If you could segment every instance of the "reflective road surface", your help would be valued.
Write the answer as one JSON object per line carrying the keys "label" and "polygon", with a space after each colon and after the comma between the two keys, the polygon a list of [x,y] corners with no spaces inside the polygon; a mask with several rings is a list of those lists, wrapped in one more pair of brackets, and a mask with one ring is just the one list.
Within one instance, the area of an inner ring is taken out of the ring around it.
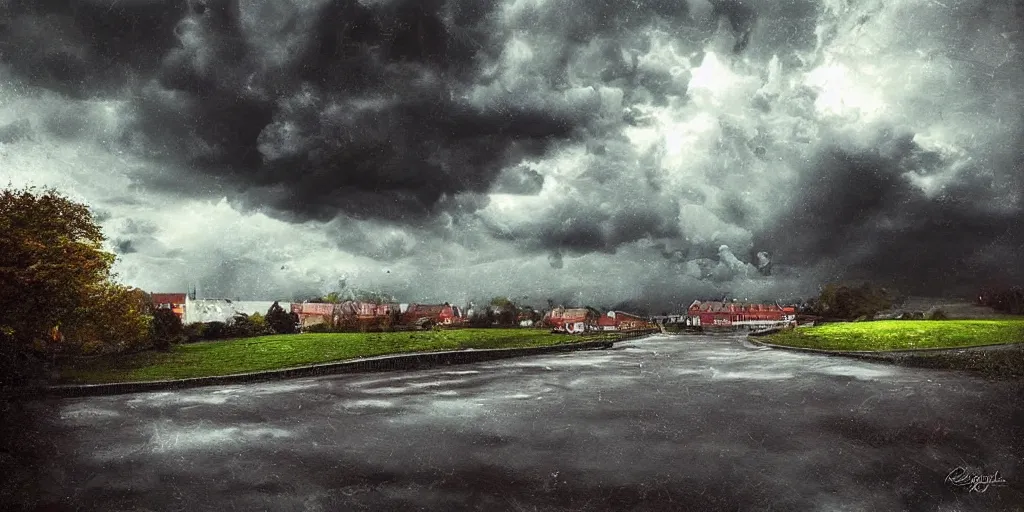
{"label": "reflective road surface", "polygon": [[[181,391],[52,401],[36,404],[41,416],[52,414],[57,449],[47,459],[41,483],[45,498],[59,509],[115,510],[714,510],[897,511],[1024,510],[1024,412],[1021,383],[987,381],[954,372],[915,369],[751,347],[741,336],[712,337],[658,335],[621,344],[614,349],[524,358],[411,372],[333,376],[263,384],[222,386]],[[989,486],[956,485],[946,477],[958,467],[1006,481]]]}

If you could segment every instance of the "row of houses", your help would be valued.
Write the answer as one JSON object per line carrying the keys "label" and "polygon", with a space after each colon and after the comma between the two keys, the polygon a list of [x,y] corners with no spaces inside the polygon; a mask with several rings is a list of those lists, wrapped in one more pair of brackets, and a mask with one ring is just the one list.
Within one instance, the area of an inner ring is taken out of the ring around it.
{"label": "row of houses", "polygon": [[612,311],[602,314],[591,308],[576,308],[568,309],[559,307],[548,312],[543,316],[542,324],[550,326],[553,332],[574,333],[579,333],[599,331],[613,331],[643,329],[653,328],[654,324],[647,318],[621,311]]}
{"label": "row of houses", "polygon": [[776,326],[782,323],[788,323],[796,321],[796,308],[777,304],[747,304],[723,301],[704,301],[696,300],[687,308],[687,314],[681,323],[686,326],[705,328],[739,328],[756,329]]}
{"label": "row of houses", "polygon": [[[556,332],[572,333],[648,329],[660,324],[674,324],[697,329],[758,329],[796,321],[796,307],[773,304],[749,304],[726,301],[707,301],[695,300],[688,307],[685,314],[645,317],[622,311],[609,311],[603,314],[592,308],[570,308],[558,307],[546,312],[540,323]],[[450,304],[380,303],[352,301],[338,303],[278,303],[283,308],[297,315],[301,328],[308,328],[319,324],[342,325],[346,323],[386,323],[424,327],[435,325],[455,327],[469,325],[473,311]],[[201,322],[228,322],[239,314],[265,314],[274,302],[268,301],[234,301],[227,299],[194,299],[183,293],[153,293],[152,297],[155,308],[171,309],[185,324]],[[522,312],[515,320],[520,326],[529,327],[534,325],[532,313]]]}
{"label": "row of houses", "polygon": [[438,304],[377,303],[354,301],[346,301],[339,303],[292,303],[289,309],[298,316],[300,326],[306,328],[321,324],[341,325],[348,321],[358,323],[389,322],[393,324],[412,325],[423,327],[434,325],[457,326],[468,323],[468,315],[463,309],[448,303]]}
{"label": "row of houses", "polygon": [[[467,326],[474,314],[473,310],[449,304],[383,303],[346,301],[338,303],[278,303],[281,307],[297,316],[300,327],[305,329],[322,324],[336,326],[370,324],[385,324],[427,327],[435,325],[454,327]],[[186,324],[205,322],[229,322],[239,314],[251,315],[255,313],[265,314],[274,302],[268,301],[233,301],[229,299],[194,299],[185,293],[152,293],[155,308],[172,310]],[[575,333],[640,329],[654,327],[648,318],[621,311],[612,311],[602,314],[591,308],[568,309],[560,307],[546,313],[540,323],[556,332]],[[532,310],[520,311],[515,321],[520,327],[533,327],[536,319]]]}

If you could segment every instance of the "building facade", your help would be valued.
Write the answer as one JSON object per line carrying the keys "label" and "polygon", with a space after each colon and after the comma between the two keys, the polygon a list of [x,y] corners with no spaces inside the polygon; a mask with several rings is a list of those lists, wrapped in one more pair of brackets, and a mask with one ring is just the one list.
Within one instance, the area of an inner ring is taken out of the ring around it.
{"label": "building facade", "polygon": [[688,325],[698,326],[708,328],[745,328],[750,329],[771,327],[795,321],[796,317],[795,308],[780,306],[776,304],[751,304],[717,301],[708,301],[704,302],[696,300],[688,308]]}
{"label": "building facade", "polygon": [[567,309],[559,307],[550,311],[545,315],[544,320],[545,324],[550,325],[553,332],[568,333],[573,334],[596,331],[600,329],[599,325],[600,315],[594,310],[587,308],[581,308]]}
{"label": "building facade", "polygon": [[150,293],[154,309],[171,309],[178,318],[184,320],[186,312],[187,294],[183,293]]}

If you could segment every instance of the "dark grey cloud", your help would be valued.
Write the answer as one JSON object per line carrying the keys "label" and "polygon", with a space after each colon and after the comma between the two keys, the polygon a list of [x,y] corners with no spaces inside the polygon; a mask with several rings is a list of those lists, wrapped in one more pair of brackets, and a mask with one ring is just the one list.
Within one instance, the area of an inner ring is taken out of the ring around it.
{"label": "dark grey cloud", "polygon": [[[480,105],[454,98],[475,68],[480,42],[490,39],[486,18],[491,9],[477,2],[361,2],[346,0],[327,2],[313,13],[285,12],[286,23],[277,23],[250,1],[209,0],[170,8],[163,2],[88,2],[71,9],[56,3],[17,3],[5,46],[32,50],[6,56],[13,69],[32,84],[77,97],[101,95],[134,83],[149,83],[135,93],[135,122],[127,129],[143,140],[148,156],[226,177],[242,187],[277,187],[281,192],[265,198],[271,206],[294,215],[328,220],[343,212],[358,217],[395,219],[431,213],[443,196],[466,191],[487,192],[504,167],[524,157],[541,154],[552,140],[570,138],[586,113],[554,112],[511,100]],[[255,39],[290,39],[297,56],[269,66],[267,51]],[[79,117],[62,112],[47,125],[55,134],[71,138],[83,129]],[[312,18],[308,35],[298,28],[303,15]]]}
{"label": "dark grey cloud", "polygon": [[[92,164],[112,188],[106,199],[113,243],[141,275],[168,262],[187,268],[182,246],[205,233],[166,236],[179,226],[171,220],[142,228],[116,224],[126,209],[142,209],[156,195],[229,201],[209,214],[281,235],[258,211],[305,231],[286,250],[255,258],[262,234],[255,232],[220,252],[202,251],[203,276],[222,294],[238,286],[258,293],[252,273],[287,263],[289,276],[262,286],[284,291],[289,280],[310,289],[326,277],[366,264],[325,256],[297,264],[303,244],[410,270],[447,265],[459,254],[474,265],[515,258],[494,267],[538,266],[543,279],[521,269],[512,279],[524,287],[544,287],[570,299],[580,270],[629,258],[631,275],[609,289],[653,279],[683,292],[644,291],[645,299],[683,302],[693,293],[809,288],[823,278],[878,278],[923,291],[967,288],[975,280],[1022,279],[1024,139],[1022,3],[975,0],[907,5],[871,0],[842,6],[804,0],[680,0],[511,2],[380,0],[313,0],[308,2],[115,0],[15,1],[0,4],[0,72],[11,79],[11,113],[0,111],[0,144],[15,146],[40,138],[39,161],[83,169]],[[139,172],[109,169],[95,153],[75,153],[78,144],[92,143]],[[28,153],[4,147],[4,164],[33,169]],[[443,276],[432,292],[447,291]],[[466,287],[482,280],[462,275]]]}
{"label": "dark grey cloud", "polygon": [[12,143],[31,138],[34,132],[31,124],[26,118],[3,125],[0,125],[0,143]]}
{"label": "dark grey cloud", "polygon": [[49,0],[9,0],[0,9],[0,52],[4,61],[30,85],[50,89],[78,98],[86,98],[123,93],[124,83],[136,76],[145,76],[156,70],[165,51],[175,45],[174,26],[186,10],[186,2],[170,2],[159,0],[93,0],[71,1]]}
{"label": "dark grey cloud", "polygon": [[957,179],[932,198],[912,183],[907,173],[927,176],[943,168],[940,155],[922,149],[907,135],[879,142],[873,151],[853,152],[835,149],[822,154],[811,170],[804,173],[799,194],[792,199],[788,212],[761,236],[754,245],[771,249],[780,263],[804,267],[826,260],[838,261],[847,279],[883,279],[910,293],[933,293],[937,286],[967,294],[982,281],[998,275],[1010,280],[1024,278],[1024,260],[1018,257],[987,259],[988,253],[1019,254],[1024,250],[1024,209],[1020,203],[1006,208],[998,208],[1000,175],[1015,183],[1019,190],[1020,179],[1011,168],[994,169],[977,166],[963,169]]}

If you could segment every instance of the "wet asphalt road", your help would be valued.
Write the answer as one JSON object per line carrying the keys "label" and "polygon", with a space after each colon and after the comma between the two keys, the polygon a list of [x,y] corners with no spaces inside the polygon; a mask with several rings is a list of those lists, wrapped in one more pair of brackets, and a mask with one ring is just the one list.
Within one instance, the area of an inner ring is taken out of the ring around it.
{"label": "wet asphalt road", "polygon": [[[55,415],[56,451],[45,467],[42,489],[47,500],[85,510],[553,510],[707,510],[898,511],[1024,510],[1024,400],[1021,383],[987,381],[951,372],[914,369],[750,347],[741,337],[655,337],[623,343],[613,350],[572,353],[400,373],[333,376],[274,383],[55,401],[37,405]],[[976,493],[944,481],[951,470],[967,464],[998,475],[1007,483]]]}

